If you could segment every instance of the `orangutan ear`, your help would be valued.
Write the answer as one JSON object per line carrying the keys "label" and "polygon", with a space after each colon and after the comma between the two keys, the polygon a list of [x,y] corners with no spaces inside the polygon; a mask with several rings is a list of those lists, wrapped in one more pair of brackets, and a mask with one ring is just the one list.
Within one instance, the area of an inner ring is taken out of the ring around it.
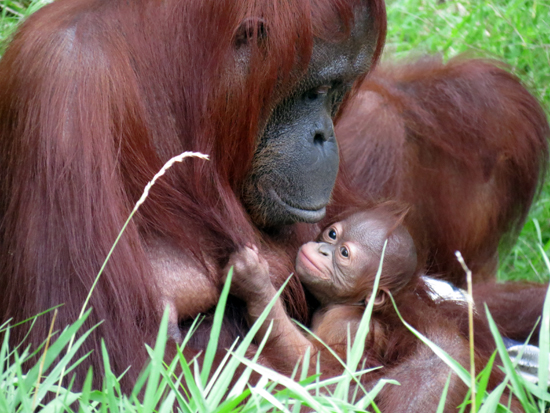
{"label": "orangutan ear", "polygon": [[[378,289],[377,295],[374,302],[374,309],[380,308],[384,306],[385,303],[389,300],[389,296],[390,294],[388,289],[384,287]],[[369,298],[371,297],[367,297],[364,304],[368,304]]]}
{"label": "orangutan ear", "polygon": [[234,37],[235,47],[239,48],[250,44],[250,42],[255,40],[259,46],[267,37],[267,27],[265,22],[262,18],[256,17],[246,17],[241,23],[237,29]]}

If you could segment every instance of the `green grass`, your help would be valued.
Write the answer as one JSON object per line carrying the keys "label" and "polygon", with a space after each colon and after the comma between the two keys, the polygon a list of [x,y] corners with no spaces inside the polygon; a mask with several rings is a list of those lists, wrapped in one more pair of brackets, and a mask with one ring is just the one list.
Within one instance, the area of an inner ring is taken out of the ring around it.
{"label": "green grass", "polygon": [[[89,311],[72,325],[59,332],[54,332],[47,342],[32,352],[25,342],[13,349],[8,345],[9,327],[0,325],[0,335],[4,332],[4,338],[0,345],[0,411],[8,413],[34,411],[62,413],[76,411],[85,413],[126,411],[130,413],[179,411],[192,413],[233,412],[299,412],[303,407],[316,412],[349,412],[380,411],[373,400],[383,387],[398,385],[395,381],[382,380],[369,391],[360,384],[360,378],[370,371],[359,369],[375,296],[373,293],[358,330],[357,339],[349,348],[347,360],[341,362],[344,368],[342,375],[326,379],[308,375],[310,359],[298,366],[290,378],[257,363],[257,356],[251,360],[244,357],[247,349],[274,302],[270,304],[246,336],[230,348],[226,358],[218,365],[212,364],[221,327],[231,278],[231,270],[216,309],[209,344],[202,359],[187,359],[182,351],[189,337],[185,338],[174,360],[168,363],[164,359],[164,352],[167,341],[168,311],[164,316],[154,348],[148,348],[150,360],[130,394],[122,394],[118,377],[111,371],[108,354],[102,344],[105,372],[101,390],[91,389],[93,371],[89,371],[83,388],[80,392],[72,389],[71,370],[85,359],[74,360],[74,355],[90,332],[85,332],[75,339]],[[487,384],[493,361],[473,379],[476,391],[473,397],[477,412],[508,412],[503,392],[507,388],[514,394],[528,413],[545,412],[550,402],[550,394],[546,385],[531,384],[516,373],[496,328],[489,315],[491,327],[506,376],[503,382],[493,390],[487,390]],[[408,328],[423,342],[432,349],[468,387],[472,380],[468,371],[432,342],[403,321]],[[548,357],[541,357],[540,382],[548,383]],[[547,326],[550,321],[550,296],[546,301],[542,323]],[[550,349],[548,333],[541,335],[541,350],[546,354]],[[40,356],[38,360],[24,373],[22,365],[36,354]],[[469,411],[470,400],[468,395],[458,411]],[[446,383],[437,412],[443,412]],[[260,379],[251,383],[250,376],[253,370],[261,375]],[[246,368],[240,374],[236,370],[242,362]],[[323,371],[318,361],[315,372]],[[265,341],[259,344],[259,352],[263,348]]]}
{"label": "green grass", "polygon": [[[304,405],[316,412],[360,412],[371,406],[376,395],[384,385],[394,385],[398,383],[382,380],[368,392],[359,383],[359,378],[368,371],[357,371],[364,348],[365,338],[356,342],[345,365],[345,371],[341,376],[322,379],[316,375],[308,376],[308,363],[298,366],[291,379],[257,363],[255,358],[251,360],[245,358],[245,354],[260,326],[264,322],[275,299],[266,309],[246,337],[233,345],[220,365],[214,365],[213,360],[222,323],[231,277],[231,270],[216,310],[209,344],[201,361],[197,359],[187,360],[181,350],[170,364],[165,364],[164,351],[167,341],[168,311],[163,317],[155,348],[148,348],[150,360],[130,395],[124,395],[120,389],[119,380],[110,369],[109,358],[103,345],[105,367],[104,384],[101,390],[91,390],[93,372],[89,372],[82,391],[71,391],[71,370],[83,360],[73,360],[73,356],[87,336],[88,331],[71,344],[90,311],[71,326],[52,335],[51,344],[42,345],[33,353],[22,345],[12,350],[8,345],[9,327],[0,326],[0,333],[6,332],[0,347],[0,412],[29,412],[37,408],[42,412],[69,412],[76,408],[81,412],[153,412],[170,412],[175,411],[209,413],[216,412],[265,412],[270,411],[299,412]],[[22,373],[22,364],[35,354],[42,355],[26,373]],[[360,327],[366,337],[371,314],[367,310]],[[252,385],[249,381],[252,371],[260,373],[262,378]],[[247,368],[241,373],[235,373],[242,362]],[[185,338],[181,347],[183,349],[189,337]],[[58,385],[64,378],[65,387]],[[372,311],[373,297],[369,306]],[[322,370],[317,363],[317,372]],[[265,343],[259,345],[260,352]]]}
{"label": "green grass", "polygon": [[[81,392],[72,391],[68,379],[64,380],[65,387],[58,388],[60,376],[70,377],[72,366],[80,361],[64,355],[78,350],[84,337],[74,340],[75,332],[82,324],[83,320],[52,336],[50,345],[33,350],[44,356],[24,375],[21,365],[32,354],[24,343],[15,349],[8,346],[6,333],[0,345],[0,412],[30,411],[41,405],[44,412],[72,411],[75,407],[82,412],[106,412],[111,411],[146,412],[150,411],[169,412],[176,406],[184,412],[233,412],[238,404],[240,411],[298,411],[301,405],[308,405],[316,411],[357,411],[366,407],[382,385],[395,385],[382,382],[365,397],[359,397],[348,391],[358,375],[347,372],[340,377],[326,381],[307,376],[307,366],[297,369],[294,377],[290,379],[243,357],[252,334],[231,349],[232,356],[218,369],[209,362],[220,326],[224,301],[222,297],[214,325],[211,343],[202,363],[185,359],[182,352],[168,365],[162,361],[166,341],[166,318],[162,324],[156,346],[150,349],[151,360],[131,395],[121,395],[118,379],[109,369],[108,355],[104,352],[106,371],[103,389],[94,391],[87,384]],[[498,58],[508,63],[546,107],[550,107],[550,3],[541,1],[474,0],[470,1],[404,0],[388,0],[389,29],[386,53],[398,58],[425,53],[441,53],[446,59],[464,51],[477,56]],[[547,280],[550,266],[541,252],[550,250],[550,185],[545,185],[515,246],[502,261],[499,277],[503,279],[522,279]],[[550,399],[547,388],[526,383],[514,371],[512,363],[504,352],[498,334],[494,332],[506,375],[506,381],[490,393],[486,392],[487,370],[478,375],[475,403],[481,412],[506,411],[505,407],[497,407],[502,391],[509,385],[528,412],[544,412]],[[23,1],[0,0],[0,54],[19,20],[49,1]],[[471,379],[468,372],[454,362],[425,338],[419,337],[444,360],[468,386]],[[549,352],[550,299],[546,300],[540,346],[545,355]],[[363,348],[359,345],[352,348],[350,370],[355,370]],[[263,376],[257,384],[250,385],[247,378],[253,369]],[[240,362],[248,367],[236,382],[230,383]],[[541,383],[547,380],[548,357],[542,357]],[[48,401],[43,397],[47,394],[59,394],[54,400]],[[87,383],[91,383],[91,371]]]}
{"label": "green grass", "polygon": [[45,5],[52,2],[54,0],[23,0],[19,1],[5,0],[0,0],[0,55],[3,53],[11,35],[20,21],[40,8]]}

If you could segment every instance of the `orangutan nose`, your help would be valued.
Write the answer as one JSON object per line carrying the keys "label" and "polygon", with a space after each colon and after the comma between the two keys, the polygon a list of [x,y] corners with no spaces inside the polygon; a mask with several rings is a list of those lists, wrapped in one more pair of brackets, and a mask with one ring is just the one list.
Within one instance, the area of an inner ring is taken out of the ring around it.
{"label": "orangutan nose", "polygon": [[326,256],[330,256],[332,251],[332,246],[329,245],[329,244],[322,242],[320,244],[319,242],[318,252],[323,255]]}

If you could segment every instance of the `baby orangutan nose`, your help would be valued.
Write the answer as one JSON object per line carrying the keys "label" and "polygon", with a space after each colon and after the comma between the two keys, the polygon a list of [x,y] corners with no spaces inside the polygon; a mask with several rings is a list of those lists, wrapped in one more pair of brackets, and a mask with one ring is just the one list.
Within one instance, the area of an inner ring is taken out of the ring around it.
{"label": "baby orangutan nose", "polygon": [[325,256],[329,256],[332,254],[334,247],[329,244],[323,242],[319,242],[319,243],[317,251],[321,254]]}

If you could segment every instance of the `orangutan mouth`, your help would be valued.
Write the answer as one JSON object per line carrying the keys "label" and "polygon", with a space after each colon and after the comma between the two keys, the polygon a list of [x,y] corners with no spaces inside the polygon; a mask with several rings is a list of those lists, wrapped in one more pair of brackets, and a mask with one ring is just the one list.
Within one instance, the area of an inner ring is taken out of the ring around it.
{"label": "orangutan mouth", "polygon": [[272,199],[284,209],[288,213],[298,218],[297,220],[301,222],[315,223],[319,221],[325,217],[326,213],[326,205],[318,209],[310,209],[303,207],[299,207],[291,205],[283,200],[276,192],[273,188],[270,188],[268,192]]}

